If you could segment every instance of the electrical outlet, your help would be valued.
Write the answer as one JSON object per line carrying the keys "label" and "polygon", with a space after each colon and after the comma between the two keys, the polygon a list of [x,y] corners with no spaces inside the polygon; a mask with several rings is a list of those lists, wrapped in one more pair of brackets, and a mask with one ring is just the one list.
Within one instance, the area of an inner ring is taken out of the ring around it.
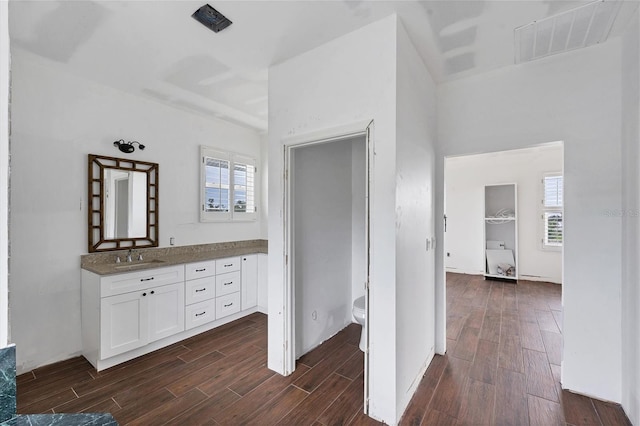
{"label": "electrical outlet", "polygon": [[317,320],[317,311],[314,310],[311,315],[311,316],[314,321]]}

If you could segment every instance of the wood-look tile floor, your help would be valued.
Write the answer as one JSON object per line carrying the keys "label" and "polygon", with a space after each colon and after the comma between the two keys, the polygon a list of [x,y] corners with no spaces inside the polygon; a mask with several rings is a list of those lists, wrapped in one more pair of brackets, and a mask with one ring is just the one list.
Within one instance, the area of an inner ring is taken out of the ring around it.
{"label": "wood-look tile floor", "polygon": [[447,273],[447,356],[435,356],[402,418],[402,425],[478,425],[482,424],[509,425],[602,425],[607,426],[631,424],[619,405],[607,403],[561,390],[560,370],[562,339],[561,285],[520,280],[517,284],[485,280],[480,276]]}
{"label": "wood-look tile floor", "polygon": [[283,377],[266,368],[267,316],[257,313],[99,373],[84,358],[79,357],[37,369],[18,377],[18,413],[35,413],[110,412],[121,425],[222,425],[253,424],[257,425],[366,424],[370,419],[362,414],[363,398],[363,353],[358,349],[360,326],[352,324],[298,361],[296,371],[291,376]]}
{"label": "wood-look tile floor", "polygon": [[[299,360],[295,373],[287,377],[279,376],[266,368],[266,315],[252,315],[99,373],[81,356],[18,376],[18,409],[19,413],[111,412],[121,425],[227,425],[246,424],[269,425],[356,425],[379,424],[363,414],[363,354],[358,350],[359,326],[353,324]],[[401,424],[424,425],[506,424],[519,425],[630,425],[620,407],[562,391],[559,382],[562,329],[559,285],[521,281],[518,285],[488,281],[476,276],[447,274],[447,322],[448,354],[434,358],[402,419]]]}

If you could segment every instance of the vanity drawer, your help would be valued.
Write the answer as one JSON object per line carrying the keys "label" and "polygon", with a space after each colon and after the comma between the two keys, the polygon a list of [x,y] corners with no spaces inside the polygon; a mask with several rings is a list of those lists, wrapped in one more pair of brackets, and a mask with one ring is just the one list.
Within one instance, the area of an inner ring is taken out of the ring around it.
{"label": "vanity drawer", "polygon": [[101,289],[101,297],[117,295],[145,289],[150,287],[154,287],[177,283],[184,281],[184,265],[179,265],[138,271],[102,277],[100,281]]}
{"label": "vanity drawer", "polygon": [[219,297],[215,299],[216,303],[216,320],[226,316],[240,311],[240,292],[234,293]]}
{"label": "vanity drawer", "polygon": [[190,329],[215,320],[216,318],[216,303],[214,298],[190,305],[185,308],[185,329]]}
{"label": "vanity drawer", "polygon": [[233,258],[216,259],[216,270],[217,274],[222,274],[234,271],[239,271],[241,267],[241,257],[231,257]]}
{"label": "vanity drawer", "polygon": [[207,261],[186,264],[185,267],[186,280],[189,280],[206,277],[215,275],[216,271],[216,260],[211,260]]}
{"label": "vanity drawer", "polygon": [[186,282],[186,291],[185,302],[187,305],[209,299],[214,298],[216,294],[216,278],[214,276],[187,281]]}
{"label": "vanity drawer", "polygon": [[216,296],[222,296],[227,294],[234,293],[240,291],[241,280],[240,279],[240,271],[233,272],[219,275],[216,276]]}

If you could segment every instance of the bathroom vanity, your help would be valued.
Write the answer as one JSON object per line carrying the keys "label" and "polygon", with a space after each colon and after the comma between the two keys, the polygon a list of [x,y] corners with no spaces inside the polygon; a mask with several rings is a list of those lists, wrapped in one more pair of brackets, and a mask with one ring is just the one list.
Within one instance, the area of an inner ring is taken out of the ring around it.
{"label": "bathroom vanity", "polygon": [[[129,360],[227,323],[257,311],[266,312],[266,300],[259,300],[259,293],[265,293],[260,299],[266,299],[266,244],[264,248],[247,246],[233,249],[198,251],[194,253],[164,254],[164,258],[146,259],[154,254],[148,251],[144,261],[125,263],[102,263],[82,262],[82,325],[83,355],[99,371]],[[227,256],[231,252],[239,255]]]}

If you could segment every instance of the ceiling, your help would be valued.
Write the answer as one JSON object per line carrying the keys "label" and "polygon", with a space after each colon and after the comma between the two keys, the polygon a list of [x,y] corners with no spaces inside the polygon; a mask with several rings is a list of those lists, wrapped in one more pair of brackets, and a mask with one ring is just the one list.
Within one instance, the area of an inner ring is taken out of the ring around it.
{"label": "ceiling", "polygon": [[294,1],[230,1],[208,0],[210,4],[233,21],[232,25],[217,34],[191,18],[191,14],[207,1],[45,1],[11,0],[9,6],[11,46],[65,65],[69,71],[108,86],[143,96],[187,110],[216,117],[261,131],[267,129],[267,80],[269,67],[396,12],[435,80],[441,82],[514,64],[514,29],[518,27],[589,2],[584,0],[565,0],[379,1],[354,0]]}

